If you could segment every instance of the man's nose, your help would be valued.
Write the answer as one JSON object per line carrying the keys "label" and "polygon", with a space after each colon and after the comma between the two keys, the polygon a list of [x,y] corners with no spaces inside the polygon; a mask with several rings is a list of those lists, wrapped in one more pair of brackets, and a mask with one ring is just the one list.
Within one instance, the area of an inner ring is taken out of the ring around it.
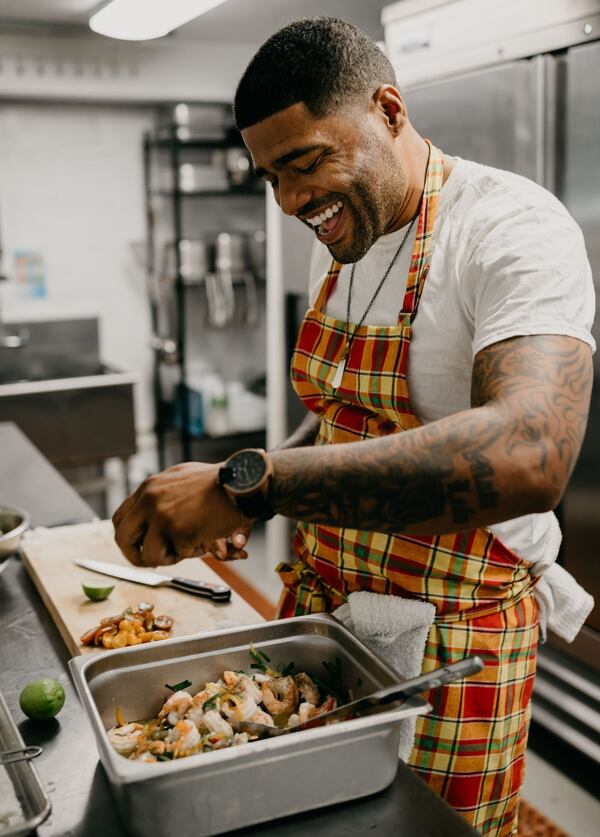
{"label": "man's nose", "polygon": [[308,205],[311,199],[311,191],[301,186],[292,178],[286,178],[282,177],[279,181],[279,203],[280,207],[285,214],[291,216],[295,216],[302,207]]}

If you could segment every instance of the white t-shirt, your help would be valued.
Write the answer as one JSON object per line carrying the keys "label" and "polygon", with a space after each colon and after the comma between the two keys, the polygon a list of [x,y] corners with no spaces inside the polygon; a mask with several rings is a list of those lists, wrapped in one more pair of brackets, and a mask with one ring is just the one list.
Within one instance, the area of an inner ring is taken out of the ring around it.
{"label": "white t-shirt", "polygon": [[[456,164],[443,187],[432,239],[431,264],[413,327],[409,357],[408,382],[412,406],[418,418],[425,424],[469,408],[472,366],[475,354],[490,344],[517,336],[540,334],[560,334],[577,338],[596,348],[591,332],[595,308],[594,287],[582,233],[564,206],[551,193],[522,176],[457,158]],[[541,569],[555,561],[560,543],[560,530],[553,512],[523,516],[490,527],[506,546]],[[406,228],[380,238],[356,266],[350,320],[359,321],[405,233]],[[402,306],[416,226],[364,322],[370,325],[393,325]],[[313,305],[332,258],[325,246],[316,241],[311,258],[309,300]],[[324,313],[345,321],[351,265],[344,265]]]}

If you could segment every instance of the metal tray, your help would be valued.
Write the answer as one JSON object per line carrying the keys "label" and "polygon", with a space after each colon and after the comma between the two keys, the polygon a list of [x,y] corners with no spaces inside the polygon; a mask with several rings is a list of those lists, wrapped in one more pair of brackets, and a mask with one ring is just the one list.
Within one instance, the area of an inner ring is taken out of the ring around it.
{"label": "metal tray", "polygon": [[[22,807],[24,816],[24,822],[15,827],[5,828],[0,824],[0,837],[12,837],[29,834],[47,818],[51,809],[51,804],[35,769],[29,760],[1,766],[0,769],[6,770],[15,790],[18,799]],[[0,750],[24,747],[24,742],[10,714],[2,694],[0,692]]]}
{"label": "metal tray", "polygon": [[140,837],[208,837],[265,821],[375,793],[392,783],[397,770],[401,719],[428,712],[431,707],[419,696],[385,712],[324,727],[158,764],[135,763],[117,754],[109,744],[105,731],[114,725],[117,705],[128,720],[149,718],[156,714],[168,693],[163,684],[190,679],[192,694],[227,669],[249,669],[248,643],[267,653],[275,665],[293,661],[298,668],[328,680],[322,661],[340,661],[342,682],[358,697],[397,682],[399,676],[330,615],[314,615],[213,632],[118,650],[107,655],[77,656],[69,664],[76,687],[93,726],[102,763],[107,773],[122,816],[131,833]]}

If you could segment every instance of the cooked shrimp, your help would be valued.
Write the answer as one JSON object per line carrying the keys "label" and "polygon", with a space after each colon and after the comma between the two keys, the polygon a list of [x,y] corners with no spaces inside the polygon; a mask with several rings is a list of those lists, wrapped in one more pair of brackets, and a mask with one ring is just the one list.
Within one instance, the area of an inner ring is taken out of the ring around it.
{"label": "cooked shrimp", "polygon": [[210,710],[205,712],[201,720],[201,725],[210,732],[215,733],[222,733],[229,737],[233,737],[233,730],[230,724],[224,719],[217,710]]}
{"label": "cooked shrimp", "polygon": [[255,723],[259,723],[264,724],[270,726],[275,726],[274,721],[272,717],[266,712],[260,708],[258,708],[254,716],[250,720]]}
{"label": "cooked shrimp", "polygon": [[313,713],[311,717],[313,717],[331,711],[336,708],[337,704],[336,700],[333,696],[329,696],[321,705],[315,708]]}
{"label": "cooked shrimp", "polygon": [[252,679],[257,683],[261,685],[264,683],[269,683],[273,679],[269,675],[265,673],[258,672],[252,675]]}
{"label": "cooked shrimp", "polygon": [[182,750],[189,750],[196,746],[200,741],[200,735],[196,726],[191,720],[178,720],[172,730],[170,730],[167,740],[168,744],[175,744],[174,751],[176,753]]}
{"label": "cooked shrimp", "polygon": [[203,691],[199,692],[193,697],[191,706],[186,713],[185,717],[191,720],[199,727],[205,713],[204,706],[207,701],[211,700],[210,708],[220,711],[221,705],[220,695],[223,690],[218,683],[208,683]]}
{"label": "cooked shrimp", "polygon": [[261,687],[262,693],[262,701],[268,712],[272,715],[290,714],[296,711],[298,703],[298,689],[293,677],[288,676],[284,677],[274,678],[268,683],[263,683]]}
{"label": "cooked shrimp", "polygon": [[122,726],[113,728],[107,732],[110,743],[117,752],[122,755],[127,756],[135,750],[138,744],[138,741],[143,731],[143,725],[136,723],[129,723]]}
{"label": "cooked shrimp", "polygon": [[304,701],[313,705],[314,707],[318,705],[320,697],[318,688],[308,674],[303,672],[294,676],[294,680],[300,694]]}
{"label": "cooked shrimp", "polygon": [[229,720],[240,721],[251,721],[258,710],[258,704],[250,694],[245,694],[241,696],[231,694],[224,696],[221,702],[221,712],[225,714]]}
{"label": "cooked shrimp", "polygon": [[229,691],[234,692],[243,693],[251,696],[255,703],[261,702],[261,690],[251,677],[243,673],[230,671],[225,671],[223,675],[223,680]]}
{"label": "cooked shrimp", "polygon": [[146,763],[154,763],[158,761],[156,757],[151,752],[145,751],[140,753],[132,758],[133,761],[140,761]]}
{"label": "cooked shrimp", "polygon": [[187,691],[177,691],[167,699],[158,715],[159,720],[167,719],[169,724],[173,726],[184,717],[186,713],[192,704],[192,697]]}

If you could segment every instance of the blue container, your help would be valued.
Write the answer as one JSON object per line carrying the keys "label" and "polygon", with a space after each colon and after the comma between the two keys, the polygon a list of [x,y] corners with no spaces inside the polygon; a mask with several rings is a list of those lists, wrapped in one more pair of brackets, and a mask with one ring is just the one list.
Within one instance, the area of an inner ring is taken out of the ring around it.
{"label": "blue container", "polygon": [[187,392],[188,406],[188,426],[187,430],[190,435],[200,437],[204,435],[203,407],[202,393],[186,385],[179,383],[176,388],[174,411],[174,424],[176,428],[181,429],[182,425],[183,407],[183,401]]}

